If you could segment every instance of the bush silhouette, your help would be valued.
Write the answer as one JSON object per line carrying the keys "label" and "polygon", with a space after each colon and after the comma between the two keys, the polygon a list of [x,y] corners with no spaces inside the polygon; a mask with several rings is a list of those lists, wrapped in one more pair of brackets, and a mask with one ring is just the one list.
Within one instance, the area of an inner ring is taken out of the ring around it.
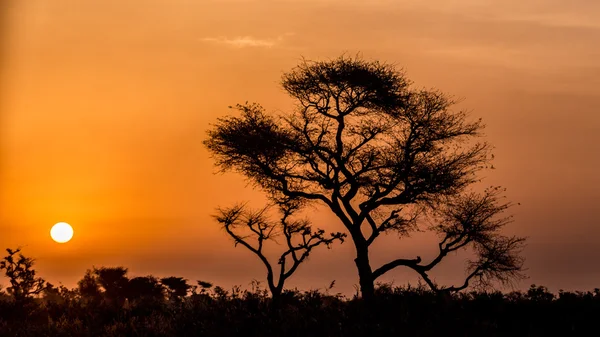
{"label": "bush silhouette", "polygon": [[[460,293],[441,293],[432,290],[426,285],[396,287],[390,284],[378,284],[370,302],[358,297],[348,298],[342,295],[331,295],[317,291],[283,290],[276,302],[256,281],[248,291],[237,286],[229,290],[204,281],[198,281],[199,287],[190,292],[186,279],[174,276],[159,279],[152,276],[127,276],[127,269],[123,267],[101,267],[88,270],[74,289],[46,284],[43,291],[29,296],[27,301],[19,301],[4,291],[0,291],[0,336],[278,336],[385,336],[398,335],[421,336],[545,336],[554,335],[569,336],[586,335],[596,327],[597,314],[600,309],[600,290],[551,293],[546,287],[534,285],[526,292],[515,291],[510,293],[475,291]],[[34,272],[32,263],[28,269]]]}

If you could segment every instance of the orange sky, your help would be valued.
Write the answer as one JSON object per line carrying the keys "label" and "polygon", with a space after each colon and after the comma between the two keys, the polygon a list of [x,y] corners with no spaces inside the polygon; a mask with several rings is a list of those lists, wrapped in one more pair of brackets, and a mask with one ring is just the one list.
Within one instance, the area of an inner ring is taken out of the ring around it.
{"label": "orange sky", "polygon": [[[411,1],[305,0],[231,0],[223,1],[155,0],[3,0],[0,43],[0,248],[24,246],[26,254],[37,257],[39,273],[52,282],[71,286],[93,265],[125,265],[135,274],[173,275],[216,282],[224,286],[246,285],[253,279],[265,277],[260,262],[241,248],[237,249],[210,217],[216,207],[251,199],[260,206],[261,194],[246,187],[242,179],[232,174],[218,175],[202,143],[209,123],[230,112],[227,106],[246,101],[260,102],[271,111],[285,111],[292,103],[278,86],[280,75],[297,64],[301,57],[322,59],[361,52],[364,58],[387,61],[401,66],[418,86],[435,87],[464,99],[460,106],[485,120],[487,138],[495,147],[495,170],[486,172],[486,184],[500,184],[508,188],[507,196],[522,205],[512,210],[517,219],[506,230],[529,238],[526,254],[529,279],[519,285],[525,289],[532,283],[547,285],[552,290],[600,287],[599,213],[600,195],[600,114],[600,3],[595,0],[450,0]],[[350,243],[316,253],[291,281],[290,286],[321,289],[336,279],[338,291],[351,293],[357,281],[352,256]],[[436,245],[425,236],[399,242],[391,235],[375,246],[374,266],[390,258],[432,254]],[[59,245],[49,239],[50,225],[65,220],[75,227],[75,237],[69,244]],[[435,276],[440,283],[460,279],[460,257],[442,265]],[[385,277],[399,284],[417,279],[410,271],[398,270]],[[315,224],[340,229],[329,214],[315,215]]]}

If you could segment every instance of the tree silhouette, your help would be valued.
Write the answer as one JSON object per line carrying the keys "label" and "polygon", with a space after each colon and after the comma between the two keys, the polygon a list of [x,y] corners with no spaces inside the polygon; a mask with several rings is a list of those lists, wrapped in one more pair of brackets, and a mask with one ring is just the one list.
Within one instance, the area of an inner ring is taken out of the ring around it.
{"label": "tree silhouette", "polygon": [[88,269],[82,279],[78,281],[77,286],[79,294],[85,299],[91,301],[97,301],[101,298],[102,294],[100,289],[100,285],[98,284],[97,277],[93,270]]}
{"label": "tree silhouette", "polygon": [[164,290],[163,286],[158,279],[152,276],[140,276],[138,277],[131,278],[128,282],[126,290],[126,298],[132,301],[142,301],[146,302],[151,301],[160,301],[164,299]]}
{"label": "tree silhouette", "polygon": [[181,277],[176,277],[172,276],[170,277],[161,278],[160,282],[167,288],[168,295],[171,300],[178,300],[186,296],[192,286],[187,283],[187,280]]}
{"label": "tree silhouette", "polygon": [[210,282],[199,280],[197,280],[197,286],[193,286],[193,288],[192,290],[195,295],[198,288],[200,288],[199,293],[203,295],[206,295],[209,289],[211,289],[213,286],[214,285]]}
{"label": "tree silhouette", "polygon": [[[474,141],[484,127],[481,120],[469,121],[465,112],[451,110],[454,100],[436,90],[415,90],[403,74],[390,65],[345,57],[321,62],[305,61],[282,77],[282,87],[297,102],[297,108],[291,113],[275,117],[267,114],[259,104],[236,105],[242,116],[222,117],[208,132],[208,139],[204,142],[221,169],[239,172],[265,191],[273,202],[294,199],[326,205],[340,220],[350,235],[356,251],[355,259],[362,295],[366,298],[373,297],[375,280],[389,270],[401,266],[412,268],[434,289],[452,291],[463,289],[473,280],[484,286],[495,280],[506,281],[520,276],[523,260],[517,256],[524,240],[497,234],[510,218],[497,219],[511,204],[499,204],[499,193],[497,189],[474,195],[468,190],[478,179],[475,173],[488,165],[490,145]],[[440,220],[440,225],[427,227],[440,233],[439,255],[428,263],[422,263],[421,258],[395,260],[374,269],[369,259],[370,247],[380,235],[395,232],[403,236],[422,229],[426,222]],[[431,282],[428,273],[449,253],[465,247],[473,248],[478,258],[470,262],[465,284],[453,287],[440,287]]]}
{"label": "tree silhouette", "polygon": [[[152,301],[159,301],[164,299],[165,291],[163,285],[168,286],[153,276],[141,276],[130,278],[127,277],[128,269],[123,267],[102,267],[91,270],[87,270],[85,275],[78,283],[78,289],[81,296],[86,299],[92,301],[96,301],[102,298],[111,303],[118,305],[122,305],[125,300],[148,303]],[[185,279],[173,277],[164,279],[168,284],[170,279],[177,280],[182,279],[185,286]]]}
{"label": "tree silhouette", "polygon": [[[267,215],[270,205],[258,211],[249,211],[242,205],[218,210],[217,220],[223,227],[229,236],[233,238],[236,246],[240,244],[252,252],[261,260],[267,271],[267,283],[272,296],[275,300],[281,295],[285,282],[309,256],[312,250],[320,245],[330,246],[336,240],[342,242],[346,234],[340,233],[331,233],[328,237],[323,229],[318,229],[314,231],[307,220],[291,220],[292,215],[300,209],[301,204],[295,200],[285,200],[287,201],[278,203],[277,208],[281,214],[280,221],[270,221]],[[270,240],[274,240],[282,236],[287,249],[278,257],[279,270],[277,271],[264,253],[265,243]]]}
{"label": "tree silhouette", "polygon": [[20,253],[21,249],[13,249],[7,248],[8,255],[4,257],[2,261],[0,261],[0,270],[4,270],[5,276],[9,278],[10,286],[6,290],[18,302],[25,300],[33,295],[37,295],[41,293],[47,288],[46,281],[40,277],[37,277],[34,268],[33,270],[34,259],[27,257]]}
{"label": "tree silhouette", "polygon": [[122,305],[126,299],[127,295],[129,280],[127,276],[128,269],[123,267],[101,267],[99,268],[94,268],[93,274],[97,283],[103,290],[103,297],[108,301],[117,305]]}

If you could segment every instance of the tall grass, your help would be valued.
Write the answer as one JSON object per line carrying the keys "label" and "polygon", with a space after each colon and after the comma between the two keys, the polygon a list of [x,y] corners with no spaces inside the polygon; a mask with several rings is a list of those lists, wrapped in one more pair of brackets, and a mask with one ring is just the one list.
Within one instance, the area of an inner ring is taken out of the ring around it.
{"label": "tall grass", "polygon": [[219,288],[177,299],[149,298],[118,304],[103,298],[90,299],[79,295],[77,291],[64,289],[22,302],[17,302],[5,295],[0,297],[0,336],[281,336],[523,336],[588,336],[585,331],[597,331],[597,323],[600,316],[600,290],[584,292],[561,292],[553,294],[543,287],[532,286],[528,292],[472,292],[442,297],[422,288],[384,286],[378,287],[376,298],[371,302],[313,291],[288,291],[275,303],[263,289],[255,288],[251,291],[235,288],[229,291]]}

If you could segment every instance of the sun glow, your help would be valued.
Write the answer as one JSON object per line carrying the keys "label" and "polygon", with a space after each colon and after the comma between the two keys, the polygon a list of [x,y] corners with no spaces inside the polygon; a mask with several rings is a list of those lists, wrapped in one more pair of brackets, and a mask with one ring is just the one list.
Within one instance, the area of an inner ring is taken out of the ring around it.
{"label": "sun glow", "polygon": [[50,234],[53,240],[59,243],[65,243],[69,241],[70,241],[73,236],[73,228],[67,223],[63,222],[59,222],[54,225],[51,229]]}

